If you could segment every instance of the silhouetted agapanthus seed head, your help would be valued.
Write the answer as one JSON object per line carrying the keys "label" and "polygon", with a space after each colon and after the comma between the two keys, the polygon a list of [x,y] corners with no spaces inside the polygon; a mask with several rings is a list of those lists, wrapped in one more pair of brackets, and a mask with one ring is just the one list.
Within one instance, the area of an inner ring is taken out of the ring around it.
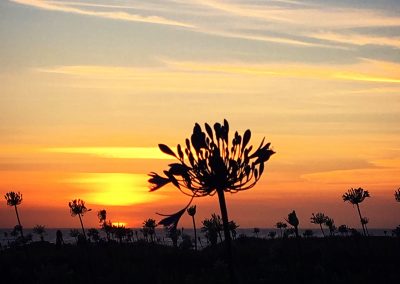
{"label": "silhouetted agapanthus seed head", "polygon": [[342,197],[345,202],[347,201],[354,205],[362,202],[366,199],[364,198],[370,197],[370,195],[368,191],[360,187],[355,189],[353,188],[349,189]]}
{"label": "silhouetted agapanthus seed head", "polygon": [[20,192],[16,192],[10,191],[12,192],[7,192],[4,196],[7,202],[7,205],[12,206],[16,206],[20,204],[21,204],[22,200],[22,194]]}
{"label": "silhouetted agapanthus seed head", "polygon": [[311,223],[316,224],[324,224],[327,220],[329,217],[324,215],[324,213],[319,212],[315,214],[313,213],[312,212],[312,217],[309,219],[311,219]]}
{"label": "silhouetted agapanthus seed head", "polygon": [[91,211],[91,209],[87,209],[83,200],[79,199],[74,199],[68,204],[70,208],[70,212],[72,216],[81,215],[85,214],[86,212]]}
{"label": "silhouetted agapanthus seed head", "polygon": [[251,130],[246,130],[242,136],[235,132],[233,139],[229,141],[229,125],[225,119],[223,124],[215,123],[213,128],[205,123],[205,132],[196,122],[190,140],[186,139],[184,148],[178,144],[176,152],[170,149],[167,145],[158,144],[161,151],[176,158],[177,162],[169,165],[169,169],[164,171],[165,177],[153,172],[149,174],[150,177],[151,191],[154,191],[169,183],[171,183],[185,194],[196,197],[211,195],[215,194],[216,190],[222,190],[233,193],[251,188],[255,185],[260,178],[264,170],[264,163],[275,153],[270,148],[270,143],[264,144],[264,138],[258,148],[253,150],[253,147],[248,145],[251,137]]}

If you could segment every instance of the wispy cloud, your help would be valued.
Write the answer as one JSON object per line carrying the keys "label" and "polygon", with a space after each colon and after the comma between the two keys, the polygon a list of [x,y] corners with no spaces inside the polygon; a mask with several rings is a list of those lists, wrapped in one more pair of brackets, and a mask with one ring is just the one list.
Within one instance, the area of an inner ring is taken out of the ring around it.
{"label": "wispy cloud", "polygon": [[358,34],[346,33],[324,32],[310,34],[310,36],[315,38],[334,42],[341,43],[356,45],[380,45],[389,46],[400,49],[400,37],[390,37],[378,36]]}
{"label": "wispy cloud", "polygon": [[107,2],[59,1],[32,0],[8,0],[13,2],[46,10],[71,13],[108,19],[158,24],[188,28],[194,32],[223,37],[306,47],[333,48],[347,49],[351,45],[373,44],[386,45],[399,47],[398,39],[386,37],[370,37],[366,35],[349,35],[345,32],[341,34],[340,29],[377,26],[383,27],[400,25],[400,18],[385,14],[380,11],[347,7],[346,8],[313,4],[306,4],[296,1],[272,1],[265,3],[250,4],[244,1],[235,2],[208,0],[185,1],[145,2],[132,0],[117,4],[111,4]]}
{"label": "wispy cloud", "polygon": [[318,79],[339,80],[362,81],[376,82],[395,83],[400,83],[400,77],[398,71],[400,68],[400,64],[388,62],[370,60],[362,59],[359,63],[348,65],[339,66],[331,65],[322,65],[300,64],[287,63],[263,64],[253,65],[237,63],[233,64],[200,63],[192,62],[187,62],[165,61],[165,63],[179,70],[219,73],[250,75],[267,76],[292,77]]}
{"label": "wispy cloud", "polygon": [[200,73],[202,77],[205,74],[211,78],[225,80],[226,75],[256,76],[263,77],[285,77],[302,78],[326,80],[362,81],[369,82],[394,83],[400,83],[400,77],[398,71],[400,68],[400,64],[388,62],[362,59],[357,63],[346,65],[318,65],[295,63],[275,63],[253,64],[246,64],[238,62],[224,63],[180,61],[168,59],[161,59],[164,66],[157,68],[145,68],[85,65],[81,66],[60,66],[52,68],[44,68],[38,69],[35,71],[53,74],[59,74],[71,76],[79,76],[83,78],[92,78],[114,80],[130,80],[134,78],[150,78],[159,80],[163,78],[160,82],[164,82],[168,81],[175,82],[184,77],[190,76],[195,77]]}
{"label": "wispy cloud", "polygon": [[104,158],[123,159],[172,159],[161,152],[158,148],[148,147],[54,147],[52,148],[45,148],[40,150],[43,152],[53,153],[70,154],[75,154],[95,156]]}
{"label": "wispy cloud", "polygon": [[[44,1],[38,0],[9,0],[19,4],[31,6],[37,8],[46,10],[63,12],[83,15],[99,17],[109,19],[126,21],[139,22],[167,25],[184,27],[189,28],[193,27],[192,25],[182,22],[167,19],[163,17],[157,16],[143,16],[141,15],[128,13],[124,11],[98,11],[74,7],[77,3],[75,2],[71,5],[66,4],[69,2]],[[88,7],[94,7],[94,5],[88,5]]]}
{"label": "wispy cloud", "polygon": [[249,18],[257,18],[269,22],[276,21],[302,26],[315,27],[316,25],[320,28],[347,27],[345,28],[354,27],[383,26],[395,26],[400,25],[400,18],[392,16],[385,15],[379,12],[367,9],[343,8],[330,8],[323,4],[319,5],[309,6],[305,8],[300,8],[295,5],[292,7],[267,4],[256,4],[250,5],[245,3],[236,2],[235,4],[224,1],[204,0],[199,0],[195,2],[233,14]]}

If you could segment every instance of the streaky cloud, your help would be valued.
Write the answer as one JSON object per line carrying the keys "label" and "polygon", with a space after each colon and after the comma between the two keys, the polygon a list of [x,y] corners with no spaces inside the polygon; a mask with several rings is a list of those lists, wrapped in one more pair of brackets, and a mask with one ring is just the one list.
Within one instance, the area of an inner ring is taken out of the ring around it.
{"label": "streaky cloud", "polygon": [[8,0],[20,4],[34,7],[39,9],[69,13],[98,17],[108,19],[136,22],[139,22],[175,26],[186,28],[193,28],[193,26],[189,24],[177,21],[171,20],[158,16],[145,16],[134,14],[129,13],[122,11],[102,11],[86,10],[71,6],[66,4],[69,2],[44,1],[36,0]]}
{"label": "streaky cloud", "polygon": [[371,45],[388,46],[393,47],[400,50],[400,38],[398,37],[373,36],[367,35],[350,33],[328,32],[321,32],[319,33],[315,33],[308,35],[311,37],[332,42],[349,44],[354,45],[362,46],[363,45]]}
{"label": "streaky cloud", "polygon": [[171,159],[167,157],[165,157],[157,147],[51,147],[41,149],[41,151],[46,152],[53,153],[76,154],[95,156],[104,158],[123,159]]}

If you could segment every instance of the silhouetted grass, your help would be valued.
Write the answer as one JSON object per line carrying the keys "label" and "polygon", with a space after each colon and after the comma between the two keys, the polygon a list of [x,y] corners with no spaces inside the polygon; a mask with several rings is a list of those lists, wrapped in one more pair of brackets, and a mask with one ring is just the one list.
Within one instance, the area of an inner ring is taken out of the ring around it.
{"label": "silhouetted grass", "polygon": [[[3,283],[115,283],[228,283],[228,270],[223,258],[224,250],[221,245],[206,248],[202,251],[184,250],[143,242],[127,244],[106,243],[100,244],[89,244],[84,246],[66,245],[57,250],[55,245],[45,242],[36,242],[23,247],[8,249],[0,252],[0,270]],[[400,240],[396,238],[382,237],[360,238],[337,238],[280,239],[268,240],[257,238],[240,238],[234,242],[233,250],[235,273],[238,283],[396,283],[398,279]]]}

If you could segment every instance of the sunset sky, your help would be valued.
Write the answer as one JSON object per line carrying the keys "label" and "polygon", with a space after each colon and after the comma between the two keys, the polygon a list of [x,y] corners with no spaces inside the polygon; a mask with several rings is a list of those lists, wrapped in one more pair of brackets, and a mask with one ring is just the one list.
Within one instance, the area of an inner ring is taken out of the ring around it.
{"label": "sunset sky", "polygon": [[[105,208],[111,221],[127,223],[129,227],[139,226],[147,218],[161,219],[156,213],[173,213],[185,206],[189,199],[171,186],[150,194],[147,181],[149,171],[162,172],[172,160],[157,149],[159,142],[174,147],[189,137],[196,122],[213,124],[227,118],[232,129],[242,133],[249,128],[253,134],[251,144],[258,145],[264,136],[276,152],[267,164],[262,180],[251,190],[227,196],[229,217],[243,227],[271,227],[295,209],[300,219],[300,227],[317,228],[309,222],[311,213],[324,212],[340,224],[359,227],[355,208],[343,202],[341,195],[351,187],[364,187],[372,196],[361,205],[361,210],[370,220],[370,228],[393,228],[399,224],[400,206],[394,199],[394,192],[400,185],[400,8],[398,0],[320,0],[298,1],[236,0],[232,1],[202,0],[121,0],[75,1],[1,0],[0,6],[0,195],[12,190],[22,192],[24,200],[19,208],[22,225],[27,228],[39,224],[49,227],[78,227],[80,222],[69,214],[68,201],[82,198],[92,210],[83,218],[87,227],[98,227],[96,211]],[[199,221],[215,212],[219,213],[217,196],[196,200]],[[0,199],[0,227],[13,227],[16,223],[15,211]],[[181,225],[190,226],[189,216],[184,216]]]}

